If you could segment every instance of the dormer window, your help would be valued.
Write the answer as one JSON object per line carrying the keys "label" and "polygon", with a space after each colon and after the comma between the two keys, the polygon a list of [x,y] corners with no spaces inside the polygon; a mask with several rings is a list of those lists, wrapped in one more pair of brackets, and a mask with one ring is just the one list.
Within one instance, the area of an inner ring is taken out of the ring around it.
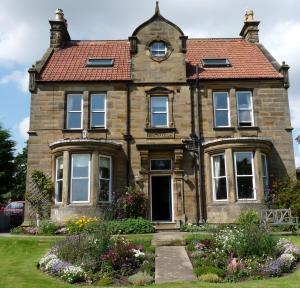
{"label": "dormer window", "polygon": [[110,58],[89,58],[86,64],[87,67],[110,67],[114,66],[114,59]]}
{"label": "dormer window", "polygon": [[231,65],[228,59],[224,58],[212,58],[208,59],[202,59],[203,65],[203,67],[211,68],[226,67],[230,67]]}
{"label": "dormer window", "polygon": [[152,58],[153,57],[165,57],[167,53],[167,47],[166,43],[165,43],[161,41],[154,41],[150,46],[150,50]]}

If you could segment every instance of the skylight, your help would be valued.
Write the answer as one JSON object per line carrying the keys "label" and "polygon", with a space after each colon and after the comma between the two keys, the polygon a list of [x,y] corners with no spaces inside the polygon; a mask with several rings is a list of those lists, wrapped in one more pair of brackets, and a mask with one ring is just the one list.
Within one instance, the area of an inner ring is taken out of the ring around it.
{"label": "skylight", "polygon": [[87,62],[86,66],[91,67],[112,67],[114,64],[114,59],[108,58],[89,58]]}
{"label": "skylight", "polygon": [[229,60],[225,58],[212,58],[208,59],[202,59],[203,65],[205,67],[227,67],[231,66]]}

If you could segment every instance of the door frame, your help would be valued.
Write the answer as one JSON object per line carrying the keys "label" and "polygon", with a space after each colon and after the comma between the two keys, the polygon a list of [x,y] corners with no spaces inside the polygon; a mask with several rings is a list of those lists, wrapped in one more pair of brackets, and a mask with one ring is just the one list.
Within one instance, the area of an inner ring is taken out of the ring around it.
{"label": "door frame", "polygon": [[[172,174],[168,173],[164,174],[159,173],[161,174],[151,174],[150,177],[149,185],[150,187],[150,216],[151,222],[156,223],[174,223],[174,210],[173,205],[174,201],[173,196],[173,178]],[[170,198],[171,204],[171,220],[169,221],[164,221],[166,220],[160,221],[153,221],[152,216],[152,177],[170,177],[170,186],[171,200]]]}

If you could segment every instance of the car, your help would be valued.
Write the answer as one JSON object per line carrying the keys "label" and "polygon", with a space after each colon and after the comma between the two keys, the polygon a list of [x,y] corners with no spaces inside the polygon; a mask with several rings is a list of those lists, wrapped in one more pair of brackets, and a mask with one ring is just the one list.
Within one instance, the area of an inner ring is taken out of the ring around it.
{"label": "car", "polygon": [[3,211],[4,213],[4,215],[8,216],[10,221],[10,228],[16,227],[21,225],[24,219],[24,213],[25,205],[25,201],[13,201],[6,206]]}

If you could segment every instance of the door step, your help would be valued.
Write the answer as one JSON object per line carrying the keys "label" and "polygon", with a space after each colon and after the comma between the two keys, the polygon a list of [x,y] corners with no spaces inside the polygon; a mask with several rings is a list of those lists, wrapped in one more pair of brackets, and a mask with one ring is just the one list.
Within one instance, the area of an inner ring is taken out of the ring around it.
{"label": "door step", "polygon": [[175,222],[165,223],[157,222],[155,223],[155,222],[153,223],[156,230],[157,231],[179,231],[180,229],[176,223]]}

